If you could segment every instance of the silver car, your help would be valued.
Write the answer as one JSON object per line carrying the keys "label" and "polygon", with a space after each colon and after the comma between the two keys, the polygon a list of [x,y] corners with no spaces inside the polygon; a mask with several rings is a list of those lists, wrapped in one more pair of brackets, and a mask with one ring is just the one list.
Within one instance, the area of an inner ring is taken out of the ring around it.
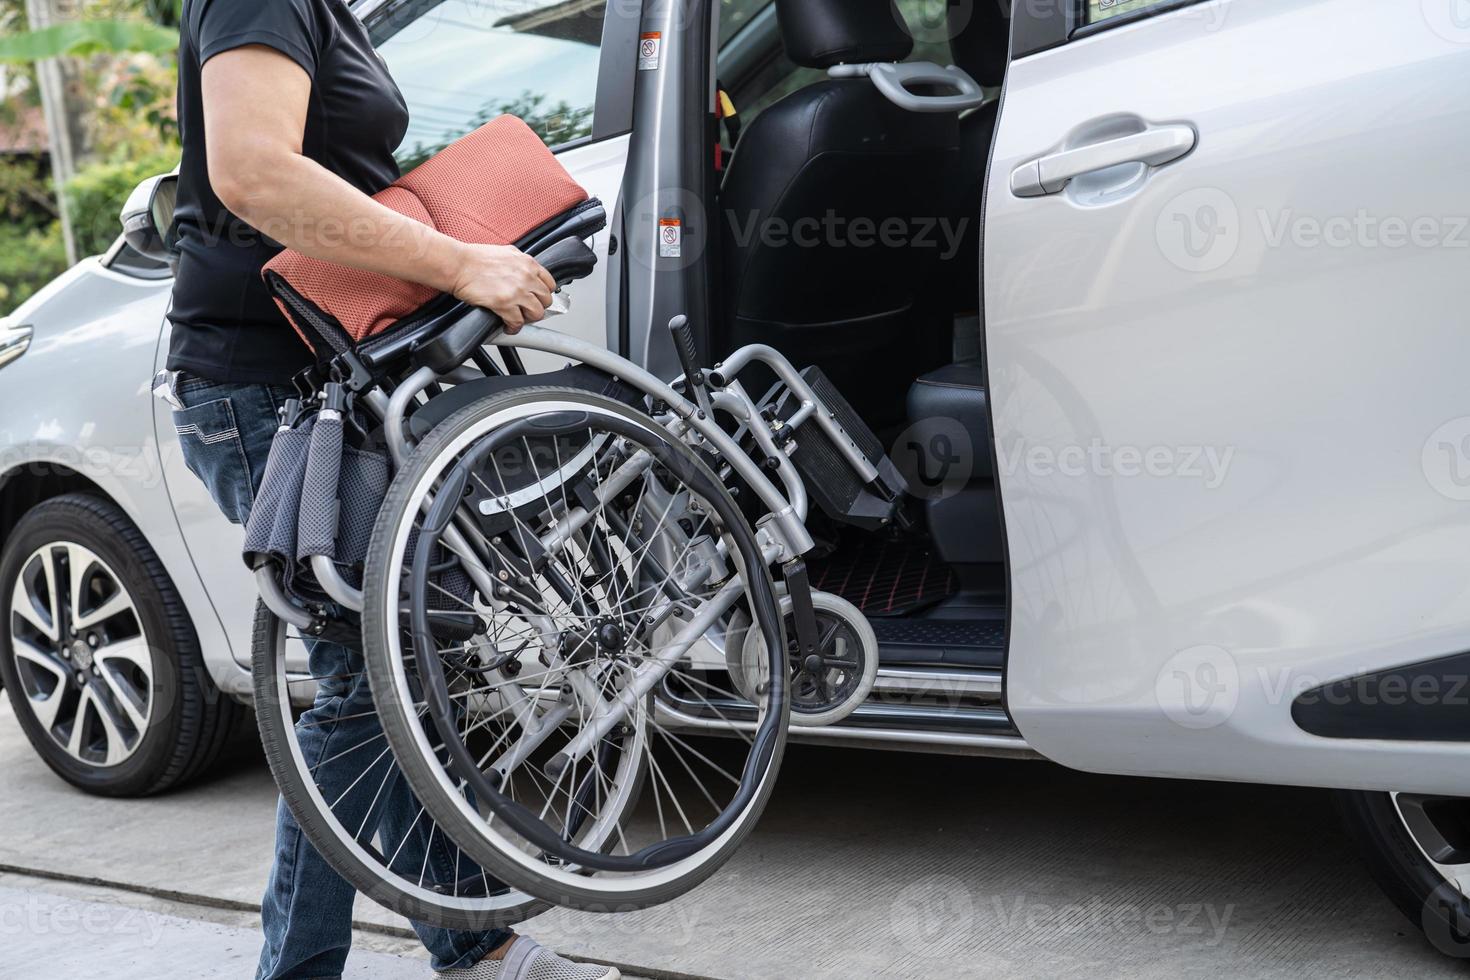
{"label": "silver car", "polygon": [[[675,359],[656,323],[689,311],[709,348],[763,341],[829,371],[917,490],[911,518],[926,546],[881,550],[894,536],[833,534],[827,583],[873,620],[882,657],[872,697],[834,726],[800,728],[796,737],[829,743],[1047,758],[1088,771],[1321,786],[1339,791],[1345,817],[1399,904],[1444,950],[1463,954],[1470,913],[1470,656],[1470,591],[1463,586],[1470,471],[1469,333],[1463,327],[1469,223],[1470,23],[1462,0],[1032,0],[898,1],[909,42],[894,41],[886,3],[789,5],[784,24],[771,0],[538,3],[534,0],[360,0],[358,4],[414,114],[402,158],[411,164],[500,111],[527,118],[587,190],[618,210],[592,244],[602,261],[556,326],[671,376]],[[97,794],[157,792],[203,770],[248,715],[254,587],[239,557],[240,540],[184,466],[172,413],[148,389],[167,352],[169,267],[122,241],[47,287],[0,326],[0,597],[7,604],[0,671],[31,742],[59,775]]]}

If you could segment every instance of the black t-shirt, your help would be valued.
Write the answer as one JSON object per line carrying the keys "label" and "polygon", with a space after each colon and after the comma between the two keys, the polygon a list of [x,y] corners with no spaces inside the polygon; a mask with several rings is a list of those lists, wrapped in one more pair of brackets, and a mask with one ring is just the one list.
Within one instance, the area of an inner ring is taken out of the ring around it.
{"label": "black t-shirt", "polygon": [[[218,199],[209,182],[200,69],[212,56],[248,45],[266,45],[291,58],[313,77],[303,153],[369,195],[381,191],[400,176],[393,154],[406,133],[409,117],[406,103],[365,30],[342,0],[186,0],[180,51],[179,116],[183,149],[175,227],[181,256],[170,315],[173,327],[168,365],[215,381],[239,383],[285,383],[311,362],[310,352],[283,319],[260,276],[262,268],[282,247],[231,214]],[[348,229],[321,225],[321,235],[344,234]]]}

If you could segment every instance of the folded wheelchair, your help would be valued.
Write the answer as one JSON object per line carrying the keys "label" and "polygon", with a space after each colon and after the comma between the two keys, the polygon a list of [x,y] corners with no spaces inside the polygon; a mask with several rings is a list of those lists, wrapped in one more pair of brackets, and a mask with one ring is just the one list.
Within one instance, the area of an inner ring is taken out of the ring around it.
{"label": "folded wheelchair", "polygon": [[[717,871],[750,832],[772,792],[790,726],[837,722],[872,693],[877,644],[863,615],[839,598],[811,591],[802,557],[814,547],[805,524],[811,496],[876,526],[893,518],[904,486],[873,437],[819,373],[801,373],[771,347],[746,346],[712,369],[702,365],[687,321],[669,324],[685,374],[667,381],[606,350],[540,325],[506,336],[494,315],[403,283],[341,269],[287,252],[265,270],[281,308],[318,357],[285,410],[246,535],[246,554],[261,592],[254,651],[257,709],[270,763],[286,803],[311,841],[345,878],[373,899],[415,920],[466,929],[522,921],[549,903],[594,911],[640,908],[674,899]],[[591,274],[597,259],[585,242],[607,219],[522,122],[504,116],[446,150],[379,196],[383,203],[469,242],[512,243],[538,258],[562,286]],[[534,351],[567,360],[565,369],[530,376],[520,354]],[[299,739],[305,725],[327,729],[328,751],[307,759]],[[778,382],[757,400],[740,382],[750,367]],[[405,793],[412,821],[379,819]]]}

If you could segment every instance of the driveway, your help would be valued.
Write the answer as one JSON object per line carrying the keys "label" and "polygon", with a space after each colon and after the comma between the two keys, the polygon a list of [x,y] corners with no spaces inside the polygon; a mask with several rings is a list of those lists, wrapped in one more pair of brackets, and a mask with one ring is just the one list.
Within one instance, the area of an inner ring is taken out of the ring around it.
{"label": "driveway", "polygon": [[[1303,790],[1089,776],[1046,764],[795,747],[788,755],[777,797],[750,843],[715,880],[670,906],[615,918],[554,911],[524,927],[542,942],[565,953],[614,962],[641,976],[743,978],[1056,978],[1463,977],[1463,966],[1433,952],[1375,889],[1337,828],[1327,794]],[[82,796],[52,776],[27,745],[6,702],[0,709],[0,925],[3,977],[76,975],[83,971],[42,959],[44,910],[57,905],[149,908],[167,927],[154,947],[138,932],[91,940],[110,975],[177,975],[169,963],[188,952],[191,976],[246,976],[254,958],[257,903],[267,869],[275,792],[263,761],[248,754],[211,780],[171,796],[143,801],[111,801]],[[358,908],[361,976],[426,976],[401,921],[366,903]],[[203,970],[211,949],[219,950],[217,971]]]}

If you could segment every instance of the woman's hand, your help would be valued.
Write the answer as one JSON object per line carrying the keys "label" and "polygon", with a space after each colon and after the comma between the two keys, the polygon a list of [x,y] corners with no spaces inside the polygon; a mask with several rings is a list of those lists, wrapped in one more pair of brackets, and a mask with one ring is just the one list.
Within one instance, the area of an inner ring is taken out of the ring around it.
{"label": "woman's hand", "polygon": [[533,259],[514,247],[490,245],[464,245],[462,267],[452,290],[455,297],[468,304],[490,310],[503,320],[507,333],[515,334],[526,324],[541,321],[551,303],[556,284],[549,272]]}

